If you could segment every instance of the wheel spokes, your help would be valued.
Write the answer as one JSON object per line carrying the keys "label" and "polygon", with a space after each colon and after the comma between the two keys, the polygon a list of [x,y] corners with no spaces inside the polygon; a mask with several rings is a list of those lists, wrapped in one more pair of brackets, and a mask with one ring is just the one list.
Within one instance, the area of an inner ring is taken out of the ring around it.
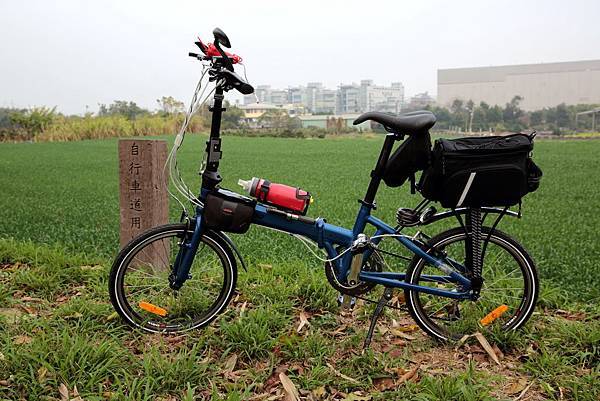
{"label": "wheel spokes", "polygon": [[202,319],[217,301],[224,287],[224,274],[221,258],[212,248],[203,243],[196,254],[190,270],[191,278],[186,281],[181,289],[176,291],[170,288],[168,277],[179,250],[180,237],[172,236],[151,242],[134,254],[123,278],[123,290],[128,303],[134,313],[139,319],[147,324],[163,327],[192,326],[197,321]]}
{"label": "wheel spokes", "polygon": [[[504,312],[497,317],[493,315],[484,322],[493,325],[503,325],[511,320],[514,315],[519,311],[525,292],[525,279],[520,265],[517,259],[504,248],[490,241],[483,263],[483,270],[482,275],[484,280],[480,294],[480,298],[476,301],[468,300],[445,300],[441,296],[419,292],[416,296],[418,303],[424,314],[438,330],[451,338],[458,338],[482,329],[482,319],[494,311],[500,310]],[[438,280],[433,284],[425,278],[420,277],[436,274],[434,268],[426,265],[422,260],[419,268],[419,285],[426,286],[434,286],[448,290],[460,291],[458,284],[444,280]],[[458,240],[444,244],[440,249],[447,253],[447,258],[460,262],[465,260],[464,236]]]}

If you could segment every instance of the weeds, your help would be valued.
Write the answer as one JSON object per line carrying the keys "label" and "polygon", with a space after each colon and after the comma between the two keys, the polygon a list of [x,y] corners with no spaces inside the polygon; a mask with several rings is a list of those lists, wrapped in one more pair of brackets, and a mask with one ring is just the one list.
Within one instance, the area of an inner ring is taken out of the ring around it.
{"label": "weeds", "polygon": [[[149,336],[128,330],[112,312],[106,288],[108,269],[118,246],[116,140],[53,144],[3,144],[0,148],[0,185],[4,190],[0,202],[0,317],[0,400],[60,398],[58,387],[64,385],[72,394],[76,386],[83,399],[146,400],[167,399],[246,400],[256,395],[275,393],[280,386],[279,373],[285,373],[306,398],[357,399],[514,399],[523,391],[542,399],[597,400],[600,396],[599,308],[593,301],[600,295],[596,260],[599,249],[596,234],[597,183],[588,171],[596,166],[597,142],[539,142],[535,154],[546,174],[541,189],[525,199],[523,221],[503,220],[503,229],[519,238],[535,258],[543,281],[539,308],[524,330],[508,333],[492,332],[487,339],[504,354],[497,367],[475,343],[455,348],[429,342],[417,331],[410,334],[415,340],[395,338],[384,328],[408,318],[393,310],[386,311],[370,351],[360,354],[370,307],[359,304],[351,317],[340,317],[334,292],[325,281],[322,263],[308,259],[306,251],[289,238],[252,228],[247,235],[234,238],[249,264],[249,273],[240,271],[238,292],[228,311],[208,328],[178,337]],[[256,175],[310,189],[316,200],[309,214],[325,216],[333,223],[352,226],[357,206],[353,200],[362,196],[382,138],[310,140],[291,146],[289,140],[229,137],[223,142],[228,163],[223,163],[224,186],[234,188],[236,179]],[[378,198],[377,216],[393,222],[396,207],[417,202],[407,191],[382,188]],[[205,138],[190,136],[181,163],[194,166]],[[194,168],[183,172],[190,185],[198,180]],[[302,313],[309,324],[298,330]],[[256,156],[269,149],[270,160]],[[443,224],[426,230],[440,232]],[[401,379],[415,367],[412,378]]]}
{"label": "weeds", "polygon": [[490,393],[489,385],[491,380],[477,371],[476,366],[470,362],[467,368],[463,373],[446,377],[425,377],[419,384],[418,393],[413,395],[415,400],[445,400],[468,401],[474,400],[481,401],[494,400]]}
{"label": "weeds", "polygon": [[[0,310],[0,400],[57,398],[60,385],[87,400],[154,400],[159,399],[246,400],[256,395],[271,394],[281,385],[278,374],[284,371],[306,399],[323,399],[325,393],[333,399],[343,399],[341,393],[360,399],[483,400],[514,397],[513,392],[526,390],[520,383],[529,385],[526,391],[557,399],[595,400],[598,396],[599,327],[597,320],[587,320],[592,314],[565,310],[538,315],[525,330],[513,333],[492,333],[488,339],[502,350],[501,367],[490,363],[474,344],[454,349],[428,340],[417,332],[410,333],[414,340],[398,340],[383,329],[392,324],[389,319],[404,319],[396,312],[386,315],[370,351],[360,353],[366,327],[358,318],[368,311],[359,304],[351,317],[341,317],[333,307],[335,294],[318,290],[324,277],[315,272],[292,265],[252,266],[249,274],[241,273],[239,292],[228,311],[210,327],[179,336],[146,335],[129,330],[113,315],[106,293],[106,261],[13,240],[0,240],[1,282],[10,295],[10,307]],[[37,275],[48,278],[50,291],[41,290],[22,278]],[[310,323],[298,331],[300,313],[304,314]],[[292,299],[311,295],[310,291],[301,288],[315,288],[311,302]],[[290,270],[297,271],[294,281],[285,281]],[[288,300],[273,296],[279,288]]]}

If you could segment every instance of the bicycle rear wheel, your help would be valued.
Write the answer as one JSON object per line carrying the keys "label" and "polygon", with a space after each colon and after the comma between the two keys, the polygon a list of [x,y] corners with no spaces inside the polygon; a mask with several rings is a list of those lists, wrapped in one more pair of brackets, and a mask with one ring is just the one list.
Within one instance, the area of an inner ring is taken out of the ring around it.
{"label": "bicycle rear wheel", "polygon": [[[454,300],[450,298],[409,290],[405,291],[408,308],[413,318],[426,333],[441,341],[457,340],[468,334],[483,330],[498,329],[505,331],[518,329],[527,321],[533,312],[537,299],[539,288],[539,282],[534,262],[521,245],[506,234],[495,229],[491,234],[482,265],[482,277],[484,281],[481,290],[480,297],[477,301],[467,300]],[[436,251],[446,253],[448,258],[465,265],[465,231],[461,228],[455,228],[444,232],[429,240],[427,245]],[[408,283],[457,291],[462,291],[457,284],[449,281],[441,283],[427,280],[427,276],[441,274],[438,269],[427,264],[423,259],[415,257],[408,268],[406,279]],[[491,229],[483,226],[482,235],[486,239]],[[488,315],[489,324],[483,325],[482,320]],[[493,311],[498,317],[490,317]]]}
{"label": "bicycle rear wheel", "polygon": [[190,271],[191,276],[179,290],[172,290],[169,285],[169,278],[182,241],[189,240],[193,232],[186,230],[186,224],[170,224],[151,229],[133,240],[120,252],[112,266],[109,283],[110,298],[115,309],[130,326],[150,332],[176,333],[206,326],[222,312],[229,302],[234,291],[237,278],[237,270],[236,261],[228,244],[215,233],[208,232],[203,235]]}

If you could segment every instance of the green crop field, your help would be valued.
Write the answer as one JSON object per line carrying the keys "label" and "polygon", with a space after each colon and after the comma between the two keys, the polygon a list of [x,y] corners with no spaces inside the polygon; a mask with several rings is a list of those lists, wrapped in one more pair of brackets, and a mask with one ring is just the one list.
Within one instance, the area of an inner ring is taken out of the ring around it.
{"label": "green crop field", "polygon": [[[487,351],[474,336],[459,344],[439,344],[423,335],[405,312],[387,309],[379,322],[370,351],[360,352],[373,306],[359,300],[352,312],[340,313],[335,292],[326,281],[322,266],[294,238],[253,227],[245,236],[232,235],[248,262],[249,272],[240,269],[236,294],[226,312],[207,328],[175,336],[148,335],[128,330],[114,312],[108,300],[107,279],[111,261],[118,251],[118,184],[116,139],[66,143],[0,144],[0,400],[159,400],[485,400],[598,400],[600,396],[600,269],[598,265],[600,141],[537,141],[534,157],[545,173],[539,190],[523,199],[523,219],[506,218],[499,227],[521,241],[537,262],[542,284],[538,309],[524,329],[511,333],[484,332],[493,349]],[[308,189],[316,199],[308,214],[324,217],[333,224],[351,226],[382,143],[382,137],[325,139],[289,139],[224,137],[222,171],[226,188],[237,189],[237,179],[258,176]],[[396,207],[416,205],[421,199],[407,188],[381,188],[376,215],[393,224]],[[188,136],[180,159],[185,180],[193,189],[199,185],[198,169],[206,136]],[[449,227],[450,221],[423,229],[430,236]],[[171,201],[171,219],[176,221],[181,213]]]}
{"label": "green crop field", "polygon": [[[67,143],[5,144],[0,145],[0,236],[32,240],[37,243],[60,244],[70,250],[107,257],[115,255],[118,250],[118,184],[116,139]],[[598,192],[600,185],[600,141],[540,141],[536,144],[535,159],[544,172],[541,188],[524,199],[522,219],[505,218],[500,227],[520,240],[535,258],[544,282],[562,286],[578,299],[583,300],[600,297],[600,271],[597,260],[600,250],[598,236],[600,199]],[[310,191],[316,199],[308,214],[325,217],[331,223],[351,226],[358,207],[357,199],[363,196],[383,138],[298,140],[290,139],[226,137],[224,141],[224,158],[221,168],[225,187],[237,190],[236,179],[256,176],[301,187]],[[252,228],[249,234],[235,238],[244,254],[252,262],[294,261],[313,266],[317,264],[293,239],[258,228]],[[394,222],[394,211],[401,206],[414,206],[419,200],[419,195],[410,195],[408,188],[387,188],[383,186],[377,198],[378,208],[376,215],[390,222]],[[190,188],[195,189],[199,183],[197,172],[203,148],[204,137],[188,136],[181,155],[183,175]],[[178,219],[180,214],[172,201],[172,220]],[[435,234],[442,227],[430,226],[424,232]]]}

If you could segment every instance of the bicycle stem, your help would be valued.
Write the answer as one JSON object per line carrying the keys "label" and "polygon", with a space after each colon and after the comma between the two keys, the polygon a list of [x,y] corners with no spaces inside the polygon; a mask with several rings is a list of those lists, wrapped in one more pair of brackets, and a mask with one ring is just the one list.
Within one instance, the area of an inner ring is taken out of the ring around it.
{"label": "bicycle stem", "polygon": [[214,105],[208,109],[212,112],[211,130],[209,138],[206,142],[206,166],[200,173],[202,177],[202,189],[212,190],[223,180],[219,172],[219,161],[222,157],[220,132],[222,113],[227,110],[222,107],[224,98],[223,89],[217,81],[214,99]]}

